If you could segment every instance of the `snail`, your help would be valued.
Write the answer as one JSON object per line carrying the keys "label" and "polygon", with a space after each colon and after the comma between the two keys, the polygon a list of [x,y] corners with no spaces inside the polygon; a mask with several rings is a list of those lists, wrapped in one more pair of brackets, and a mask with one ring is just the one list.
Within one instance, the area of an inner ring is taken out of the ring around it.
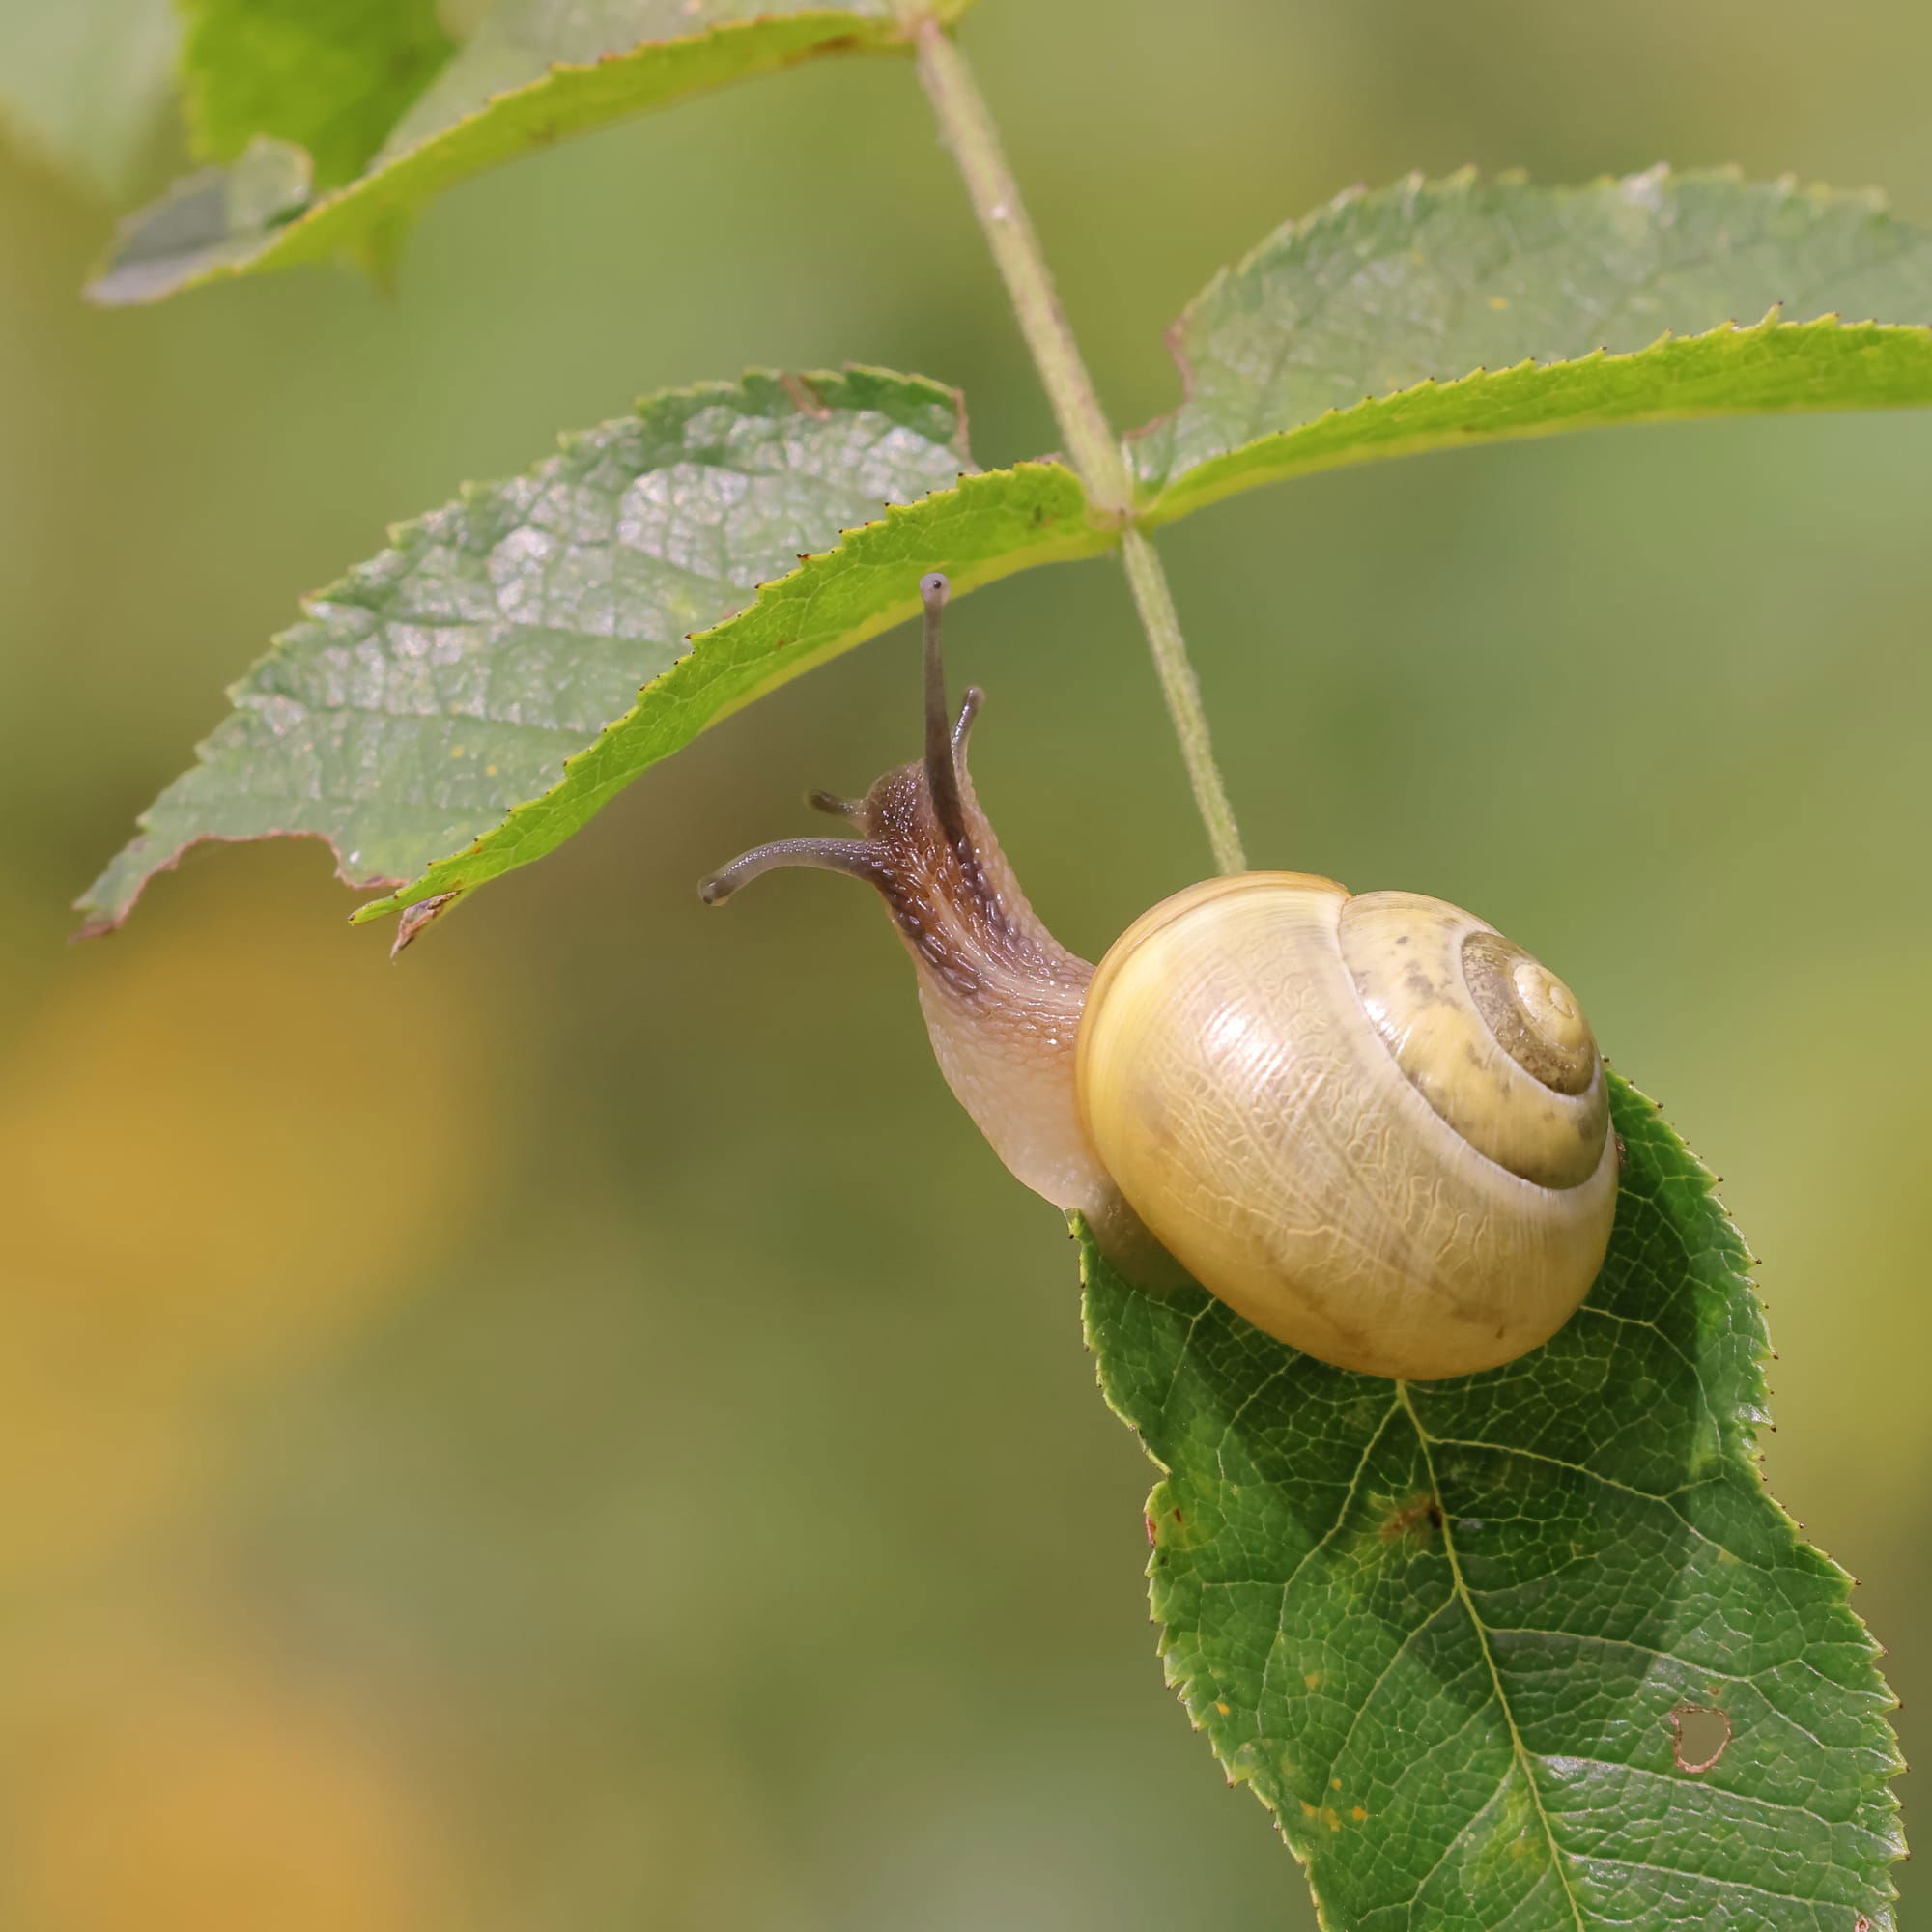
{"label": "snail", "polygon": [[947,579],[924,577],[924,754],[885,775],[858,801],[813,792],[812,805],[850,821],[857,835],[784,839],[748,851],[704,881],[700,896],[715,904],[768,869],[803,866],[852,874],[878,890],[915,964],[923,1012],[943,1076],[1009,1170],[1036,1193],[1085,1216],[1109,1259],[1145,1286],[1165,1257],[1263,1331],[1332,1365],[1380,1377],[1429,1380],[1501,1366],[1549,1339],[1581,1302],[1605,1257],[1619,1170],[1601,1055],[1574,995],[1532,956],[1475,917],[1435,898],[1401,891],[1353,895],[1327,877],[1280,870],[1217,877],[1187,888],[1140,916],[1094,967],[1058,944],[1031,909],[975,796],[965,751],[983,694],[972,688],[950,715],[939,643]]}

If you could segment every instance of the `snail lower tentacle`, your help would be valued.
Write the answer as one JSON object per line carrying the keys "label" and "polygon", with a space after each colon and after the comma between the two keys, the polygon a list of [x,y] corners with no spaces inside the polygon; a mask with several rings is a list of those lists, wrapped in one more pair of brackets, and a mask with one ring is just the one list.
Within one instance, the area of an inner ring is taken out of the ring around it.
{"label": "snail lower tentacle", "polygon": [[706,904],[720,904],[752,879],[773,869],[792,867],[840,871],[864,878],[871,878],[870,857],[861,842],[821,838],[801,838],[768,843],[750,850],[710,875],[700,884],[699,895]]}

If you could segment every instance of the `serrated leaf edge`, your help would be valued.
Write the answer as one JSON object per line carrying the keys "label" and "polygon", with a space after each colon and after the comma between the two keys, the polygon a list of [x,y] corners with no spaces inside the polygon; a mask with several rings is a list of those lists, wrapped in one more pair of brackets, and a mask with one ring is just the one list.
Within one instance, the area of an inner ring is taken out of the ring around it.
{"label": "serrated leaf edge", "polygon": [[[958,485],[930,492],[905,504],[887,505],[882,516],[839,532],[836,544],[801,558],[798,568],[757,585],[753,600],[732,615],[687,637],[688,649],[666,670],[639,688],[638,702],[562,762],[562,777],[548,790],[509,808],[494,826],[462,849],[432,862],[411,883],[380,899],[366,902],[349,915],[351,924],[361,924],[436,899],[441,911],[483,881],[448,883],[443,873],[518,824],[548,812],[566,789],[572,768],[600,750],[607,738],[628,726],[666,684],[687,674],[697,654],[769,605],[789,594],[803,580],[831,567],[854,540],[899,524],[926,522],[935,504],[1022,476],[1058,470],[1072,479],[1065,467],[1044,461],[1017,463],[999,469],[963,471]],[[909,587],[906,594],[817,650],[786,660],[755,687],[708,715],[692,736],[696,737],[800,675],[917,614],[920,603]],[[1061,549],[1014,551],[980,567],[951,571],[952,597],[956,598],[1024,568],[1096,554],[1119,542],[1119,532],[1089,522],[1079,539]],[[632,772],[611,794],[640,774]]]}
{"label": "serrated leaf edge", "polygon": [[[1542,361],[1532,357],[1495,369],[1481,366],[1454,379],[1430,378],[1340,407],[1207,457],[1154,487],[1137,485],[1136,515],[1143,526],[1156,528],[1252,488],[1365,463],[1415,455],[1470,442],[1497,444],[1586,431],[1727,414],[1776,414],[1776,405],[1750,404],[1735,411],[1667,404],[1600,421],[1563,419],[1468,435],[1451,426],[1402,440],[1347,447],[1302,463],[1287,460],[1274,469],[1251,461],[1273,444],[1287,450],[1317,428],[1383,410],[1431,391],[1451,396],[1536,372],[1554,381],[1590,366],[1638,362],[1670,346],[1709,342],[1715,339],[1823,334],[1870,339],[1914,338],[1932,350],[1932,324],[1846,321],[1833,311],[1803,321],[1785,322],[1780,303],[1755,323],[1727,321],[1690,335],[1669,329],[1636,350],[1612,352],[1601,347],[1579,356]],[[1787,412],[1827,412],[1854,407],[1841,402],[1793,405]]]}
{"label": "serrated leaf edge", "polygon": [[1553,199],[1572,201],[1598,196],[1611,190],[1645,191],[1671,186],[1719,184],[1778,189],[1789,199],[1862,204],[1871,214],[1889,213],[1889,200],[1879,187],[1841,189],[1816,183],[1801,188],[1796,175],[1788,174],[1754,183],[1738,163],[1724,163],[1699,169],[1677,170],[1662,161],[1622,177],[1605,172],[1582,182],[1532,185],[1525,170],[1506,169],[1488,174],[1471,164],[1435,178],[1415,170],[1380,187],[1354,182],[1310,212],[1278,224],[1233,262],[1222,265],[1168,326],[1162,337],[1181,380],[1182,394],[1177,406],[1126,434],[1129,446],[1164,427],[1192,398],[1196,379],[1182,339],[1189,325],[1228,285],[1249,272],[1261,260],[1289,242],[1305,242],[1328,227],[1337,226],[1363,201],[1378,197],[1466,199],[1484,186],[1531,186]]}
{"label": "serrated leaf edge", "polygon": [[[1048,461],[982,471],[973,467],[963,392],[931,379],[866,364],[847,364],[840,370],[793,372],[750,367],[735,381],[714,380],[650,393],[635,400],[632,413],[640,415],[659,405],[737,398],[750,384],[763,382],[784,389],[801,412],[810,414],[818,384],[842,384],[855,376],[895,385],[951,409],[954,428],[947,446],[961,464],[961,482],[900,505],[888,505],[884,516],[840,533],[837,543],[802,558],[795,569],[759,584],[753,597],[735,613],[687,638],[688,648],[666,671],[639,688],[639,700],[688,664],[694,650],[753,614],[767,596],[784,592],[810,570],[825,568],[852,536],[905,518],[930,514],[930,506],[969,486],[1018,473],[1065,469]],[[435,876],[520,817],[531,817],[554,800],[572,766],[638,714],[635,703],[562,762],[564,776],[545,791],[511,807],[471,845],[433,861],[412,882],[386,873],[355,873],[330,835],[302,828],[244,835],[207,833],[190,838],[143,869],[131,893],[112,910],[102,910],[85,895],[74,903],[88,917],[71,935],[75,940],[103,936],[123,925],[156,875],[174,870],[190,851],[205,843],[253,843],[271,838],[316,838],[329,850],[335,878],[356,890],[398,888],[387,897],[356,907],[350,920],[357,924],[435,899],[439,915],[453,908],[469,887],[448,890]],[[245,704],[249,686],[298,641],[299,623],[317,621],[329,603],[358,601],[355,593],[372,559],[364,557],[323,587],[298,599],[299,622],[272,635],[266,650],[223,691],[232,711]],[[837,645],[784,667],[782,672],[706,721],[703,730],[781,684],[911,614],[912,604],[904,611],[890,611]],[[401,549],[449,508],[515,479],[466,480],[445,504],[386,526],[387,550]],[[1002,566],[962,574],[954,580],[956,595],[1055,556],[1028,551]],[[153,815],[172,784],[136,817],[132,848],[152,832]],[[1090,541],[1064,554],[1094,554],[1119,536],[1094,529]],[[219,724],[195,746],[190,771],[208,764]],[[592,431],[575,430],[557,434],[554,447],[566,454]],[[426,928],[430,919],[420,916],[402,931],[397,951]],[[555,458],[545,457],[517,474],[531,476]]]}
{"label": "serrated leaf edge", "polygon": [[[1611,1072],[1611,1081],[1669,1137],[1686,1160],[1733,1287],[1746,1293],[1754,1318],[1749,1380],[1731,1418],[1738,1440],[1719,1454],[1746,1468],[1791,1548],[1815,1560],[1836,1588],[1835,1603],[1857,1632],[1883,1693],[1882,1712],[1898,1710],[1900,1702],[1876,1666],[1885,1653],[1851,1606],[1854,1577],[1804,1536],[1801,1526],[1768,1488],[1757,1444],[1758,1429],[1770,1426],[1766,1371],[1775,1355],[1744,1236],[1717,1192],[1717,1176],[1664,1119],[1660,1103],[1630,1082]],[[1313,1880],[1310,1848],[1315,1838],[1282,1811],[1254,1780],[1254,1768],[1223,1752],[1209,1716],[1215,1704],[1212,1690],[1176,1664],[1167,1613],[1169,1602],[1156,1550],[1144,1568],[1165,1685],[1176,1693],[1192,1728],[1204,1735],[1230,1783],[1249,1785],[1308,1881],[1321,1932],[1350,1932],[1333,1918]],[[1172,1469],[1151,1449],[1137,1423],[1116,1400],[1094,1327],[1091,1295],[1096,1248],[1083,1217],[1075,1210],[1065,1218],[1080,1252],[1083,1337],[1095,1365],[1095,1381],[1106,1406],[1125,1426],[1160,1475],[1144,1505],[1151,1541],[1167,1506]],[[1881,1785],[1881,1804],[1890,1827],[1886,1845],[1894,1861],[1908,1855],[1893,1780],[1908,1768],[1889,1725],[1889,1769]],[[1394,1382],[1395,1407],[1406,1411],[1418,1438],[1437,1507],[1447,1516],[1429,1454],[1432,1441],[1407,1397],[1408,1383]],[[1897,1883],[1888,1870],[1877,1905],[1883,1917],[1866,1918],[1864,1932],[1890,1932]],[[1475,1611],[1452,1554],[1457,1597],[1469,1616],[1494,1678],[1487,1629]],[[1500,1682],[1494,1687],[1518,1760],[1528,1774],[1525,1752]],[[1537,1808],[1555,1865],[1562,1859],[1539,1799]],[[1565,1878],[1565,1891],[1580,1929],[1584,1922]]]}
{"label": "serrated leaf edge", "polygon": [[[1393,390],[1234,446],[1151,487],[1146,484],[1134,460],[1138,447],[1166,428],[1192,400],[1197,381],[1184,342],[1189,326],[1229,285],[1250,271],[1263,258],[1292,242],[1305,242],[1345,220],[1363,200],[1403,196],[1411,200],[1467,198],[1486,186],[1532,186],[1525,170],[1507,169],[1486,174],[1472,164],[1436,178],[1415,171],[1380,187],[1354,183],[1311,212],[1279,224],[1231,263],[1224,264],[1187,302],[1164,331],[1163,340],[1179,377],[1181,392],[1176,406],[1125,434],[1123,441],[1135,476],[1137,508],[1145,516],[1189,473],[1312,424],[1410,391]],[[1874,216],[1889,215],[1889,201],[1881,187],[1840,188],[1818,183],[1802,185],[1794,173],[1754,180],[1736,162],[1681,170],[1662,162],[1620,177],[1606,172],[1582,182],[1538,185],[1536,192],[1570,203],[1613,192],[1634,195],[1701,185],[1757,186],[1778,192],[1784,200],[1861,208]],[[1565,358],[1540,364],[1529,358],[1532,366],[1558,368],[1589,358]],[[1208,495],[1189,507],[1202,507],[1221,497]],[[1445,387],[1467,377],[1439,380],[1435,385]]]}

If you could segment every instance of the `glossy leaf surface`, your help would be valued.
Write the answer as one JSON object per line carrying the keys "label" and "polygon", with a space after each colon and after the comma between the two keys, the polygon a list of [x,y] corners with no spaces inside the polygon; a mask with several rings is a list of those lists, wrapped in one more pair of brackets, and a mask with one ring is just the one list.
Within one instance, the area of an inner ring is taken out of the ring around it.
{"label": "glossy leaf surface", "polygon": [[1610,1256],[1584,1307],[1548,1345],[1502,1370],[1448,1382],[1398,1384],[1337,1371],[1275,1343],[1197,1289],[1157,1299],[1124,1283],[1084,1243],[1088,1332],[1107,1397],[1165,1473],[1148,1503],[1152,1604],[1168,1678],[1226,1769],[1273,1810],[1335,1932],[1651,1932],[1705,1926],[1832,1932],[1890,1926],[1889,1867],[1902,1852],[1889,1781],[1900,1768],[1873,1644],[1849,1606],[1849,1578],[1811,1548],[1764,1489],[1755,1458],[1768,1345],[1743,1245],[1698,1163],[1642,1095],[1613,1081],[1613,1112],[1628,1153]]}
{"label": "glossy leaf surface", "polygon": [[1932,393],[1932,237],[1889,216],[1878,197],[1746,183],[1729,173],[1677,176],[1659,170],[1574,189],[1458,178],[1349,195],[1277,233],[1209,285],[1181,317],[1171,339],[1189,384],[1182,408],[1130,439],[1138,485],[1151,520],[1164,522],[1240,488],[1335,465],[1465,443],[1616,423],[1734,413],[1926,405]]}
{"label": "glossy leaf surface", "polygon": [[962,590],[1025,565],[1097,549],[1077,481],[1052,464],[970,475],[956,395],[920,379],[858,370],[801,379],[768,376],[650,398],[634,414],[566,440],[560,453],[519,479],[468,489],[458,500],[395,532],[393,546],[325,592],[231,695],[237,705],[81,903],[96,925],[118,923],[150,875],[197,840],[307,833],[329,840],[344,878],[358,885],[412,884],[373,911],[446,897],[550,851],[640,772],[736,707],[912,613],[922,572],[946,568]]}

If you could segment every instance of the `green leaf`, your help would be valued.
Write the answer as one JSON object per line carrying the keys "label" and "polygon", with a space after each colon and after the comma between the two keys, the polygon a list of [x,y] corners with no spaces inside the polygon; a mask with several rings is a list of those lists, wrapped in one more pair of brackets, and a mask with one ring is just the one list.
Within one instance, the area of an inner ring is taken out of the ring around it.
{"label": "green leaf", "polygon": [[0,129],[55,169],[103,197],[118,197],[132,188],[170,94],[179,29],[171,0],[54,0],[54,4],[0,6]]}
{"label": "green leaf", "polygon": [[962,591],[1030,564],[1091,554],[1113,539],[1090,526],[1078,481],[1055,464],[970,475],[956,393],[918,379],[857,369],[799,379],[767,375],[649,398],[631,415],[564,440],[561,452],[513,481],[466,489],[459,500],[393,532],[393,546],[322,594],[231,695],[237,708],[142,820],[143,830],[80,901],[95,931],[120,923],[148,879],[196,841],[305,833],[328,840],[344,879],[360,886],[412,884],[358,915],[434,904],[551,851],[639,773],[739,706],[913,613],[921,573],[944,568]]}
{"label": "green leaf", "polygon": [[125,236],[124,271],[136,274],[147,256],[165,264],[190,253],[207,267],[231,260],[245,261],[255,242],[250,239],[273,223],[298,213],[310,198],[311,162],[304,149],[266,137],[257,137],[232,165],[202,170],[176,182],[142,216],[138,229]]}
{"label": "green leaf", "polygon": [[453,51],[453,43],[439,23],[435,0],[183,0],[187,25],[182,64],[185,109],[197,151],[208,159],[227,160],[241,154],[255,136],[264,135],[306,150],[316,188],[331,188],[356,176]]}
{"label": "green leaf", "polygon": [[[240,707],[83,903],[98,925],[119,923],[146,877],[198,838],[313,832],[334,842],[346,879],[399,887],[357,917],[439,905],[554,848],[634,777],[731,708],[911,613],[919,572],[947,567],[963,589],[1031,564],[1096,554],[1119,541],[1091,518],[1077,479],[1060,465],[1030,465],[944,487],[965,456],[947,433],[892,441],[895,468],[840,477],[848,412],[896,423],[935,409],[931,386],[862,372],[821,380],[820,400],[771,379],[646,404],[640,420],[597,431],[527,479],[475,494],[398,535],[398,547],[339,588],[237,690]],[[1145,523],[1159,523],[1265,476],[1457,440],[1724,409],[1818,408],[1932,399],[1932,329],[1820,321],[1716,327],[1695,338],[1657,337],[1666,317],[1699,324],[1781,288],[1801,310],[1833,298],[1932,313],[1932,242],[1890,220],[1871,200],[1658,174],[1569,191],[1459,181],[1346,199],[1219,280],[1188,315],[1181,341],[1197,378],[1186,407],[1134,440]],[[149,224],[163,259],[254,247],[214,239],[242,223],[258,230],[302,201],[302,151],[260,137],[233,168],[185,186]],[[710,593],[660,606],[657,579],[634,558],[609,582],[610,530],[595,519],[556,526],[551,493],[582,489],[603,517],[647,477],[667,531],[696,509],[715,533]],[[714,454],[688,463],[677,442],[695,409],[706,426],[735,408],[753,422],[724,462],[808,463],[811,500],[736,499],[719,490]],[[474,578],[430,652],[417,605],[455,554]],[[570,586],[600,585],[603,601],[532,627],[526,615],[551,572]],[[1467,374],[1468,358],[1534,345],[1571,359]],[[919,499],[828,550],[883,499]],[[1337,412],[1326,401],[1374,382],[1397,392]],[[781,582],[768,582],[805,549],[822,552]],[[1580,345],[1630,340],[1654,346],[1627,355]],[[339,695],[345,653],[358,679],[353,700]],[[474,43],[436,90],[462,83]],[[642,468],[605,463],[602,438]],[[620,73],[630,56],[569,73]],[[1439,385],[1425,376],[1432,362],[1462,377]],[[680,46],[716,50],[721,28]],[[806,16],[745,23],[758,34]],[[1300,426],[1252,433],[1299,412]]]}
{"label": "green leaf", "polygon": [[1284,228],[1209,285],[1182,316],[1171,338],[1189,386],[1182,408],[1129,440],[1147,518],[1162,523],[1244,487],[1321,468],[1468,442],[1614,423],[1747,412],[1870,408],[1932,403],[1932,237],[1887,215],[1879,197],[1745,183],[1731,172],[1676,176],[1662,170],[1571,189],[1472,177],[1346,195],[1305,221]]}
{"label": "green leaf", "polygon": [[1107,1398],[1165,1473],[1149,1501],[1151,1598],[1168,1676],[1232,1778],[1251,1784],[1308,1870],[1326,1924],[1339,1932],[1419,1926],[1440,1932],[1651,1932],[1691,1926],[1886,1932],[1899,1835],[1889,1781],[1900,1769],[1875,1647],[1849,1606],[1846,1575],[1808,1546],[1764,1489],[1755,1460],[1767,1343],[1743,1247],[1703,1169],[1642,1095],[1613,1080],[1613,1116],[1628,1151],[1612,1248],[1585,1306],[1548,1345],[1505,1369],[1449,1382],[1398,1384],[1336,1371],[1273,1342],[1195,1288],[1156,1299],[1120,1280],[1082,1235],[1088,1331]]}
{"label": "green leaf", "polygon": [[[156,299],[221,277],[337,259],[383,263],[416,212],[435,195],[490,168],[634,115],[741,79],[838,52],[905,52],[909,35],[889,0],[850,0],[846,6],[764,12],[752,0],[596,0],[566,8],[548,0],[505,0],[441,72],[359,176],[270,223],[243,223],[185,239],[178,222],[158,233],[154,222],[169,215],[167,203],[126,223],[109,262],[87,293],[98,302],[119,304]],[[954,18],[971,0],[941,0],[934,12]]]}

